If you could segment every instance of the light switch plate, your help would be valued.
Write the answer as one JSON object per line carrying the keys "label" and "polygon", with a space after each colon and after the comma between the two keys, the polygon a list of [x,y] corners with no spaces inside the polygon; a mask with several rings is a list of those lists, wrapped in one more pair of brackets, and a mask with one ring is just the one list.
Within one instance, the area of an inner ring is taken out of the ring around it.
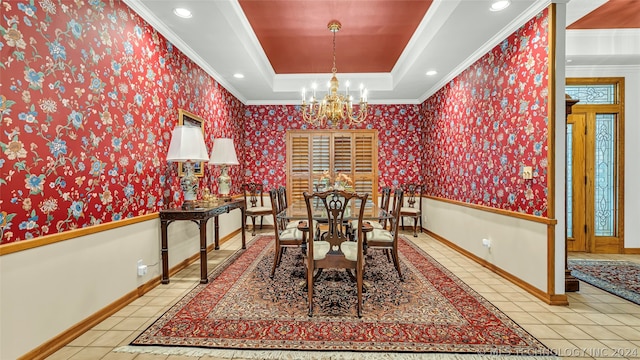
{"label": "light switch plate", "polygon": [[524,168],[523,166],[523,171],[522,173],[523,179],[527,180],[531,180],[533,176],[532,167],[530,166],[525,166]]}

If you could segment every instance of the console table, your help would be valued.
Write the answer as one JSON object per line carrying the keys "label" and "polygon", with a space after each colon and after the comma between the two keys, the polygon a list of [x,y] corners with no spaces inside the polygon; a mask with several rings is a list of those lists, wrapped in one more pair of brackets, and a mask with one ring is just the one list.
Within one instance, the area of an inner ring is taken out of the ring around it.
{"label": "console table", "polygon": [[160,283],[169,284],[168,246],[167,229],[168,225],[175,221],[182,220],[188,220],[194,222],[199,226],[200,250],[201,283],[207,283],[207,255],[206,232],[206,223],[210,218],[214,217],[214,249],[219,250],[219,227],[218,216],[234,209],[241,209],[241,221],[242,249],[246,249],[245,233],[244,229],[245,203],[244,199],[238,199],[226,202],[221,200],[213,203],[200,203],[193,209],[184,210],[180,208],[160,210],[161,232],[162,279]]}

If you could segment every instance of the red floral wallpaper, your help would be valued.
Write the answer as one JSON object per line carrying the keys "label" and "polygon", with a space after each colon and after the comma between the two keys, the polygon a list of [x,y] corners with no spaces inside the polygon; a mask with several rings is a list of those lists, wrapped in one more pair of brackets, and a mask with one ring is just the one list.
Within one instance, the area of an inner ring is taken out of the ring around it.
{"label": "red floral wallpaper", "polygon": [[[421,181],[419,154],[423,151],[420,138],[422,121],[418,105],[370,105],[367,119],[363,123],[351,125],[350,129],[378,129],[379,186],[397,186],[405,183]],[[261,182],[268,188],[286,185],[286,130],[317,129],[302,120],[299,106],[289,106],[247,106],[245,125],[245,151],[246,181]]]}
{"label": "red floral wallpaper", "polygon": [[[238,193],[240,184],[246,181],[262,182],[268,187],[285,185],[286,130],[305,129],[297,106],[245,106],[121,2],[46,0],[36,2],[3,2],[0,23],[0,153],[0,240],[3,244],[154,212],[183,202],[175,166],[165,160],[172,129],[177,125],[179,107],[205,118],[205,137],[210,150],[215,137],[233,137],[241,166],[230,167],[234,193]],[[421,105],[371,105],[367,122],[351,127],[379,130],[379,186],[395,186],[409,182],[425,181],[431,195],[544,216],[546,212],[547,130],[547,15],[546,10]],[[201,185],[216,193],[219,169],[206,166]],[[534,181],[521,181],[521,167],[534,166]]]}
{"label": "red floral wallpaper", "polygon": [[[425,144],[422,159],[428,195],[541,216],[547,216],[547,188],[548,90],[548,11],[544,10],[423,103]],[[522,170],[523,166],[533,166],[534,180],[522,180]]]}
{"label": "red floral wallpaper", "polygon": [[[233,137],[239,154],[242,158],[244,105],[121,2],[93,0],[89,1],[44,0],[35,2],[1,2],[2,16],[0,27],[0,112],[2,127],[0,138],[0,243],[7,243],[153,212],[182,202],[175,163],[168,165],[165,158],[172,131],[178,120],[178,109],[183,108],[205,119],[205,131],[208,149],[216,137]],[[214,180],[219,170],[207,168],[201,184],[217,191]],[[238,166],[230,170],[234,184],[241,184],[242,170]]]}

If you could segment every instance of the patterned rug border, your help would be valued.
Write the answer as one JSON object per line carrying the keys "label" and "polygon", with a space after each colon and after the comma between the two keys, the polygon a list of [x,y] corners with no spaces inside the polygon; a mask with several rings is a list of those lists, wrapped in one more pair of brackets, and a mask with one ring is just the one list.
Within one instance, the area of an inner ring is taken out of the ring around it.
{"label": "patterned rug border", "polygon": [[601,278],[584,272],[574,268],[571,266],[600,266],[604,265],[629,266],[640,269],[640,264],[628,261],[620,260],[596,260],[568,259],[568,266],[571,271],[572,275],[582,281],[636,304],[640,305],[640,293],[635,292],[622,286]]}
{"label": "patterned rug border", "polygon": [[235,349],[219,349],[192,347],[133,345],[117,347],[112,352],[161,355],[175,355],[193,357],[202,357],[206,356],[218,358],[231,359],[290,360],[358,360],[362,359],[373,360],[420,360],[424,359],[445,360],[482,360],[499,358],[509,360],[556,360],[560,357],[543,354],[535,355],[483,354],[435,353],[388,352],[384,353],[380,352],[348,351],[326,351],[318,350],[308,351],[286,350],[257,350]]}
{"label": "patterned rug border", "polygon": [[[500,349],[490,350],[479,350],[476,354],[468,352],[444,351],[397,350],[393,352],[377,351],[358,349],[351,350],[327,349],[307,349],[303,350],[268,348],[254,348],[256,349],[198,346],[163,344],[157,345],[133,343],[176,307],[182,306],[183,302],[192,299],[205,289],[209,284],[198,284],[143,331],[128,345],[113,350],[117,352],[142,353],[194,356],[215,356],[223,358],[268,359],[343,359],[348,360],[361,358],[366,355],[368,359],[421,359],[425,358],[440,359],[484,359],[498,357],[509,359],[558,359],[554,352],[518,324],[506,314],[473,289],[425,251],[404,236],[400,236],[404,243],[434,264],[457,284],[489,310],[510,321],[515,328],[533,339],[541,349],[528,349],[524,351],[514,351],[504,352]],[[268,235],[256,235],[247,245],[247,249],[239,249],[228,257],[207,275],[210,282],[222,274],[226,268],[234,262],[263,237],[272,238]]]}

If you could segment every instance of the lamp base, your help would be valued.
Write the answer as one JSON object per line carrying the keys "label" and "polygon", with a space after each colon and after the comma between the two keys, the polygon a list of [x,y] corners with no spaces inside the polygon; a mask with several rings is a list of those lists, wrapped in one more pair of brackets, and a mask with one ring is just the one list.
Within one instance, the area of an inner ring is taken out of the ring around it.
{"label": "lamp base", "polygon": [[225,202],[231,201],[230,191],[231,185],[231,179],[228,173],[227,166],[222,164],[221,169],[221,173],[218,179],[218,199],[222,200]]}
{"label": "lamp base", "polygon": [[188,160],[185,164],[185,174],[180,181],[180,183],[184,196],[183,204],[181,209],[187,210],[191,210],[197,207],[197,194],[199,181],[193,171],[193,164]]}

